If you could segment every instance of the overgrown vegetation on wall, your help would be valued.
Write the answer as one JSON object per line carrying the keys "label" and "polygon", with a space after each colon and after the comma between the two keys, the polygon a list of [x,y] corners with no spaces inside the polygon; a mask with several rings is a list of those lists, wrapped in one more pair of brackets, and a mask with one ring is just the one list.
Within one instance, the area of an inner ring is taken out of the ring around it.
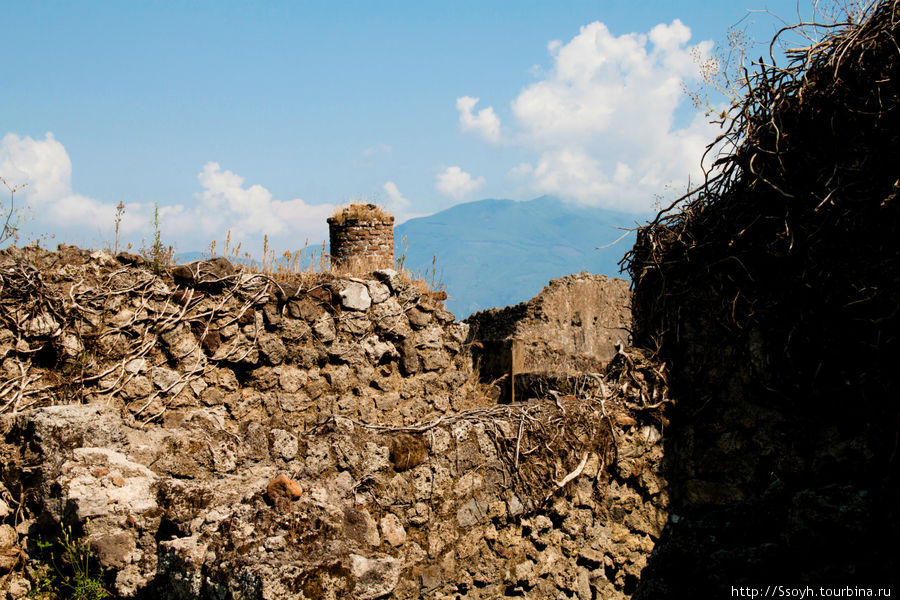
{"label": "overgrown vegetation on wall", "polygon": [[[645,582],[646,597],[766,581],[778,576],[818,582],[873,581],[898,573],[897,552],[881,554],[872,540],[898,530],[897,440],[900,433],[896,387],[900,294],[900,255],[896,238],[900,220],[900,105],[899,2],[881,1],[863,23],[834,28],[818,42],[788,52],[788,67],[777,67],[767,61],[756,63],[744,98],[731,108],[723,137],[728,152],[703,184],[638,232],[637,244],[625,261],[633,279],[636,342],[658,350],[672,369],[675,395],[683,399],[666,450],[671,469],[680,474],[673,483],[674,510],[694,515],[670,526]],[[718,557],[701,569],[684,569],[685,552]],[[720,531],[712,541],[702,531]]]}

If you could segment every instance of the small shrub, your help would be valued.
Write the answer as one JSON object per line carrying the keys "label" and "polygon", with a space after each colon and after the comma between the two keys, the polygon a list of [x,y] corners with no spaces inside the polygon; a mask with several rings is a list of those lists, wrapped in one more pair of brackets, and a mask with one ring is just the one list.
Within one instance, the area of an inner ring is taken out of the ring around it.
{"label": "small shrub", "polygon": [[[103,569],[93,569],[90,562],[90,549],[84,538],[74,535],[70,525],[62,525],[60,534],[54,542],[38,542],[38,546],[47,558],[47,564],[31,569],[31,575],[33,586],[29,596],[43,600],[100,600],[110,597],[110,593],[103,587]],[[89,520],[85,528],[91,527]]]}
{"label": "small shrub", "polygon": [[142,247],[139,252],[149,263],[154,272],[158,275],[162,274],[163,269],[170,267],[175,263],[175,248],[171,245],[167,247],[163,245],[161,238],[161,234],[158,203],[154,203],[154,217],[153,221],[154,233],[153,244],[149,247]]}

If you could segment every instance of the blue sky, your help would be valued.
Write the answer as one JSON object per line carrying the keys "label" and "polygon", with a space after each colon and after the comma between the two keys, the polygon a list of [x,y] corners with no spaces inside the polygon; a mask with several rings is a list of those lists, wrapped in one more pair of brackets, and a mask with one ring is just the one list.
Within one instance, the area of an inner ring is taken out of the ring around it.
{"label": "blue sky", "polygon": [[[795,0],[668,1],[466,2],[94,2],[4,2],[4,80],[0,90],[0,174],[10,185],[29,184],[15,196],[31,208],[19,243],[44,233],[55,236],[46,243],[68,242],[97,248],[113,241],[114,205],[126,203],[121,238],[136,244],[150,238],[153,203],[161,208],[163,240],[183,251],[202,250],[228,230],[256,252],[265,233],[278,250],[294,250],[325,238],[325,218],[337,206],[360,198],[378,200],[402,219],[436,212],[457,203],[488,197],[527,200],[548,192],[569,200],[635,213],[647,212],[657,195],[671,195],[696,173],[700,150],[716,133],[680,90],[697,82],[691,52],[708,53],[749,10],[768,10],[789,20],[797,13]],[[752,13],[750,33],[767,41],[779,23],[770,14]]]}

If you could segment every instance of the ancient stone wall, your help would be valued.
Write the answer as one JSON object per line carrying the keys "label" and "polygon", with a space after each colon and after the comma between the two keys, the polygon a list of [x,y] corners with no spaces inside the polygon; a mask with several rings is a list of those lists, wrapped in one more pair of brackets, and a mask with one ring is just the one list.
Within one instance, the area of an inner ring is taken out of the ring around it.
{"label": "ancient stone wall", "polygon": [[563,393],[528,399],[513,406],[495,404],[487,388],[475,380],[467,347],[468,325],[456,322],[433,295],[385,269],[368,278],[308,274],[288,282],[240,269],[219,258],[155,273],[138,257],[62,248],[59,252],[11,248],[0,253],[0,434],[0,591],[17,600],[29,591],[28,569],[46,559],[36,541],[55,539],[64,523],[89,542],[94,563],[105,568],[106,586],[120,597],[272,599],[295,598],[626,598],[632,593],[668,515],[666,482],[659,471],[667,400],[659,401],[658,365],[638,354],[619,353],[608,372],[557,386]]}
{"label": "ancient stone wall", "polygon": [[[181,407],[195,403],[225,406],[230,419],[285,420],[292,426],[311,426],[334,413],[378,422],[405,423],[464,406],[476,393],[467,382],[470,361],[462,351],[469,330],[427,293],[388,269],[363,279],[309,273],[293,281],[277,281],[265,275],[237,270],[223,258],[179,266],[159,277],[146,267],[125,267],[106,253],[67,248],[59,253],[10,249],[0,257],[6,285],[0,305],[7,321],[0,333],[3,374],[21,382],[21,395],[11,407],[15,411],[35,406],[79,401],[123,408],[138,424],[175,418]],[[30,377],[20,372],[21,357],[29,357]]]}
{"label": "ancient stone wall", "polygon": [[[98,405],[63,405],[30,410],[6,420],[7,442],[21,452],[5,456],[42,512],[14,527],[23,546],[36,554],[34,542],[54,531],[56,522],[91,524],[84,533],[109,578],[108,586],[121,597],[273,599],[292,598],[558,598],[626,598],[633,591],[667,516],[665,483],[653,465],[660,463],[659,424],[640,416],[637,422],[624,411],[611,413],[622,459],[611,469],[612,449],[596,447],[569,458],[561,452],[533,496],[517,482],[514,453],[522,414],[538,421],[561,418],[553,401],[529,405],[524,413],[503,406],[489,412],[463,412],[457,418],[408,432],[368,427],[338,416],[307,432],[285,425],[247,421],[237,430],[230,428],[221,408],[195,405],[177,426],[128,427],[119,411]],[[518,470],[542,467],[532,453],[518,458]],[[538,440],[530,424],[522,452],[532,451]],[[585,404],[573,398],[560,404],[570,415]]]}
{"label": "ancient stone wall", "polygon": [[330,238],[330,252],[332,265],[345,272],[363,273],[394,266],[394,240],[393,231],[394,217],[370,211],[359,216],[339,215],[328,219]]}
{"label": "ancient stone wall", "polygon": [[465,322],[470,325],[470,338],[476,342],[481,368],[485,374],[496,377],[509,372],[515,353],[517,373],[553,373],[572,374],[587,371],[599,371],[616,354],[616,346],[627,346],[630,340],[631,312],[631,294],[628,281],[585,273],[580,273],[551,281],[535,298],[515,306],[486,310],[470,316]]}

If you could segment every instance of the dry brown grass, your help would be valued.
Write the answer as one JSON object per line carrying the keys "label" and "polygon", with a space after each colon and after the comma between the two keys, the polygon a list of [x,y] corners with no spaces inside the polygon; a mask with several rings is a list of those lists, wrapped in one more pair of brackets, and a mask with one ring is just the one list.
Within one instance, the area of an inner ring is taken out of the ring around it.
{"label": "dry brown grass", "polygon": [[220,255],[227,259],[233,264],[251,272],[264,274],[278,281],[293,281],[299,279],[306,281],[312,276],[331,271],[330,258],[326,251],[326,242],[322,243],[321,247],[314,246],[310,247],[308,238],[302,248],[293,252],[285,250],[280,256],[269,245],[268,235],[264,235],[263,254],[260,261],[248,252],[241,252],[241,244],[231,245],[231,231],[228,230],[222,249],[222,254],[218,253],[216,239],[211,242],[208,252],[210,258]]}
{"label": "dry brown grass", "polygon": [[[235,265],[247,271],[266,275],[277,281],[306,282],[316,280],[323,272],[334,275],[363,277],[371,275],[374,270],[381,267],[365,257],[355,257],[335,262],[327,252],[327,241],[320,246],[310,246],[308,239],[302,248],[293,252],[286,251],[279,255],[269,245],[269,237],[264,235],[263,254],[261,260],[242,250],[241,242],[233,245],[229,229],[222,244],[213,239],[208,249],[208,257],[222,256]],[[445,286],[439,279],[435,255],[432,260],[431,268],[414,272],[404,267],[405,252],[393,266],[405,281],[415,286],[421,295],[428,296],[435,305],[443,308],[447,295]],[[337,210],[333,218],[340,218],[342,222],[349,219],[385,219],[390,217],[376,205],[356,203]]]}
{"label": "dry brown grass", "polygon": [[391,217],[376,204],[368,203],[352,203],[345,207],[339,207],[335,212],[329,221],[335,224],[342,224],[348,220],[371,221],[383,221],[387,220]]}
{"label": "dry brown grass", "polygon": [[364,277],[370,275],[376,270],[385,267],[378,260],[363,256],[353,256],[331,261],[330,272],[337,275],[345,275],[359,277]]}

